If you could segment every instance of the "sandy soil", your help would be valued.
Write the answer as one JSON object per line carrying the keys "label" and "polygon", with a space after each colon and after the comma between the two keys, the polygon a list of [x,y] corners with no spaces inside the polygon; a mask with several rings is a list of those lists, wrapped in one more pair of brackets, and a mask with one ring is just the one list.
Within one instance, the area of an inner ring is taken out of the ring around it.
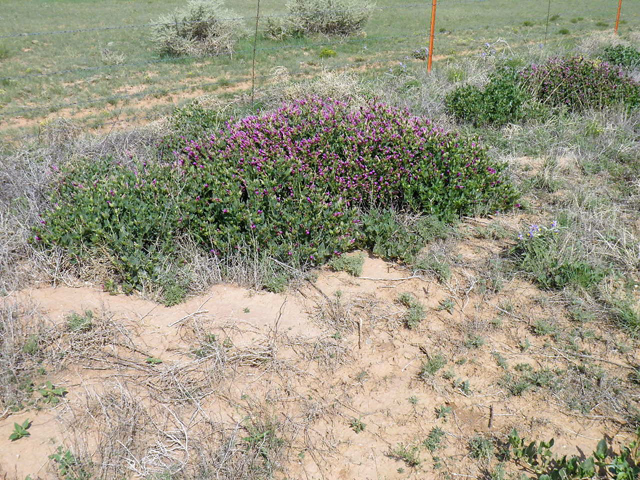
{"label": "sandy soil", "polygon": [[[190,439],[196,448],[213,445],[235,428],[250,431],[247,422],[272,423],[282,441],[277,450],[278,478],[344,479],[439,478],[446,475],[481,476],[483,463],[469,457],[468,440],[478,434],[504,439],[514,427],[529,438],[555,438],[558,453],[590,452],[606,430],[615,442],[629,439],[623,416],[604,400],[586,413],[569,408],[564,394],[535,388],[519,396],[510,395],[500,381],[505,372],[495,361],[497,353],[511,366],[524,363],[552,369],[579,363],[546,336],[531,336],[531,323],[538,318],[552,318],[565,328],[571,327],[562,306],[523,279],[512,278],[496,294],[479,289],[478,268],[501,251],[504,242],[469,236],[445,247],[454,267],[450,281],[441,283],[427,275],[420,277],[379,259],[367,258],[360,279],[324,269],[315,282],[283,294],[257,292],[230,285],[220,285],[171,309],[134,296],[113,296],[92,288],[38,288],[18,292],[16,299],[33,304],[53,324],[62,329],[69,313],[92,310],[104,326],[101,342],[72,340],[59,365],[47,378],[69,390],[63,401],[55,406],[38,404],[0,420],[0,465],[8,478],[56,478],[55,468],[48,457],[60,445],[104,463],[117,456],[124,476],[137,477],[161,472],[169,463],[191,468],[194,454],[185,443]],[[399,445],[419,445],[436,425],[446,432],[443,448],[432,454],[422,448],[419,466],[408,466],[393,453]],[[627,366],[635,352],[621,354],[609,342],[579,341],[581,354]],[[424,306],[428,316],[415,330],[403,326],[404,308],[396,300],[401,292],[411,292]],[[433,377],[419,378],[422,363],[439,352],[448,360],[446,366]],[[31,436],[15,442],[6,441],[16,421],[32,420]],[[221,349],[199,357],[197,347],[213,332]],[[600,362],[613,376],[623,377],[626,369]],[[483,345],[474,347],[466,340],[472,335],[483,337]],[[435,414],[440,407],[449,407],[452,413],[441,419]],[[491,221],[470,220],[472,228],[486,227]],[[354,418],[367,425],[362,432],[353,431]],[[514,229],[520,220],[513,218],[504,225]],[[447,298],[454,303],[448,311],[441,306]],[[525,337],[530,345],[524,352],[519,346]],[[158,358],[164,363],[151,365],[145,359]],[[113,478],[116,470],[109,470],[105,478]],[[469,389],[459,388],[465,379]]]}

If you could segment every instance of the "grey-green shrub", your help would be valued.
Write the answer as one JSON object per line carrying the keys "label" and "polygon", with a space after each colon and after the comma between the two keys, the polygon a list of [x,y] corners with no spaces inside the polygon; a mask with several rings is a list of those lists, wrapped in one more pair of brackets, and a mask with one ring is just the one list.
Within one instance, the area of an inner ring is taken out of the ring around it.
{"label": "grey-green shrub", "polygon": [[372,3],[367,0],[291,0],[287,6],[290,17],[287,21],[291,24],[283,29],[295,35],[302,36],[309,34],[319,34],[345,36],[356,34],[362,30],[370,18],[374,7]]}
{"label": "grey-green shrub", "polygon": [[235,45],[243,32],[243,27],[236,15],[225,8],[221,0],[190,0],[185,7],[176,9],[172,14],[161,17],[157,22],[152,31],[152,40],[162,54],[180,56],[207,56],[233,53]]}

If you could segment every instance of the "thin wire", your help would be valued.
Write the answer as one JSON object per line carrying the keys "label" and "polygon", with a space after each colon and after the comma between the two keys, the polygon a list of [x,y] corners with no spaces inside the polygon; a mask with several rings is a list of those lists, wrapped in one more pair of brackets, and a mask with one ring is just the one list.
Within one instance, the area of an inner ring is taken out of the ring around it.
{"label": "thin wire", "polygon": [[547,41],[549,23],[550,19],[551,1],[552,0],[548,0],[548,9],[546,22],[545,33],[545,45]]}
{"label": "thin wire", "polygon": [[[142,98],[158,94],[167,94],[196,88],[203,89],[209,87],[218,85],[218,81],[195,85],[188,85],[172,88],[161,88],[143,91],[136,94],[116,95],[101,97],[85,101],[69,102],[46,106],[22,107],[18,107],[8,112],[1,114],[0,118],[10,118],[21,112],[34,112],[50,110],[58,110],[64,108],[85,106],[99,103],[108,102],[138,98]],[[327,70],[332,70],[350,65],[356,66],[369,65],[376,65],[376,63],[368,62],[350,62],[337,67],[324,68]],[[272,73],[264,75],[256,76],[256,79],[271,77]],[[398,60],[388,60],[387,63],[394,62]],[[301,73],[291,73],[292,77]],[[298,71],[304,74],[304,70],[301,69]]]}
{"label": "thin wire", "polygon": [[[80,33],[104,31],[130,29],[148,28],[150,27],[175,25],[175,23],[154,22],[152,23],[99,27],[62,30],[54,31],[13,33],[4,35],[0,35],[0,38],[14,38],[34,36],[61,35]],[[373,7],[371,10],[381,11],[393,9],[422,7],[425,4],[417,3],[409,3],[383,7]],[[261,18],[286,18],[295,15],[291,13],[277,13],[262,16]],[[256,17],[252,16],[231,17],[226,20],[251,20]],[[189,22],[178,22],[179,25],[186,25],[190,23],[197,23],[197,21]],[[327,10],[335,12],[337,10]],[[476,2],[481,0],[472,0]]]}
{"label": "thin wire", "polygon": [[255,96],[255,84],[256,52],[258,33],[259,24],[260,16],[260,0],[257,0],[257,7],[255,25],[255,31],[253,44],[252,65],[252,78],[251,99],[253,105]]}
{"label": "thin wire", "polygon": [[[90,72],[143,66],[155,64],[170,63],[179,63],[191,60],[200,60],[219,57],[230,57],[252,52],[252,50],[246,49],[231,53],[227,52],[200,57],[196,56],[170,57],[152,60],[111,65],[102,65],[98,66],[69,69],[43,73],[35,73],[0,77],[0,80],[18,80],[28,78],[33,78],[46,77],[71,73],[86,72]],[[373,40],[408,39],[424,36],[421,34],[405,35],[382,36],[370,37],[359,39],[351,39],[343,45],[351,45],[366,42]],[[285,45],[281,46],[257,48],[257,52],[275,51],[300,48],[300,45]],[[332,45],[337,42],[331,41],[313,43],[311,46],[317,46]]]}

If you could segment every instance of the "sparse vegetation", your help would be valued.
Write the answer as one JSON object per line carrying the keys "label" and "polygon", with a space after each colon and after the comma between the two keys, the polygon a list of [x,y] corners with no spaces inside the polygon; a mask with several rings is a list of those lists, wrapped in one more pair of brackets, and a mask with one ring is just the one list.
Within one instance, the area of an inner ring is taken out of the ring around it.
{"label": "sparse vegetation", "polygon": [[362,270],[364,263],[364,255],[360,254],[355,255],[344,255],[334,258],[329,264],[333,270],[338,271],[343,271],[353,276],[358,277],[362,274]]}
{"label": "sparse vegetation", "polygon": [[421,379],[426,379],[431,377],[434,375],[447,364],[447,360],[442,354],[437,354],[430,357],[427,361],[422,364],[419,375]]}
{"label": "sparse vegetation", "polygon": [[358,418],[355,418],[351,420],[350,424],[350,428],[356,433],[360,433],[364,431],[366,427],[366,425],[362,420]]}

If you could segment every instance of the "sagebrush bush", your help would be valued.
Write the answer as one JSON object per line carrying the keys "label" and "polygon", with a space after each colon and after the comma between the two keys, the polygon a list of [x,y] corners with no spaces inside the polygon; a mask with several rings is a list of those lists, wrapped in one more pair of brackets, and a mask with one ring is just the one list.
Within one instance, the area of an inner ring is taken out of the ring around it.
{"label": "sagebrush bush", "polygon": [[633,47],[622,45],[618,45],[614,46],[608,46],[604,48],[603,55],[604,60],[613,64],[625,67],[632,68],[640,66],[640,51]]}
{"label": "sagebrush bush", "polygon": [[161,53],[167,55],[206,56],[233,53],[236,42],[242,34],[243,27],[236,15],[224,8],[222,0],[190,0],[185,7],[176,9],[172,14],[161,17],[156,23],[152,31],[152,39]]}
{"label": "sagebrush bush", "polygon": [[271,24],[270,37],[275,38],[289,35],[300,36],[311,34],[319,34],[341,36],[353,35],[361,32],[370,18],[373,11],[374,5],[367,0],[291,0],[287,5],[289,15],[285,21]]}
{"label": "sagebrush bush", "polygon": [[61,247],[79,262],[96,255],[107,258],[120,281],[134,287],[161,278],[160,266],[176,255],[177,243],[186,236],[212,255],[223,259],[238,254],[258,254],[301,269],[322,263],[353,248],[378,245],[379,233],[369,212],[394,208],[451,220],[461,215],[500,210],[511,207],[517,194],[503,176],[503,164],[494,164],[480,145],[439,129],[423,118],[411,116],[409,112],[371,101],[364,108],[352,109],[344,102],[311,98],[286,104],[276,111],[231,122],[204,141],[183,140],[183,145],[161,163],[96,161],[79,163],[66,170],[52,196],[53,209],[45,213],[35,233],[35,241],[45,247]]}
{"label": "sagebrush bush", "polygon": [[581,111],[587,109],[598,109],[617,104],[622,104],[629,108],[637,108],[640,104],[640,84],[620,69],[605,62],[599,62],[588,60],[582,57],[573,57],[569,58],[556,58],[539,65],[532,65],[522,70],[519,74],[521,84],[536,98],[542,103],[551,107],[560,107],[575,111]]}
{"label": "sagebrush bush", "polygon": [[516,70],[509,68],[502,68],[491,74],[488,83],[482,88],[472,85],[465,85],[455,89],[445,98],[446,109],[459,120],[471,122],[476,126],[491,124],[496,125],[501,125],[522,120],[525,110],[524,105],[532,97],[520,85]]}

